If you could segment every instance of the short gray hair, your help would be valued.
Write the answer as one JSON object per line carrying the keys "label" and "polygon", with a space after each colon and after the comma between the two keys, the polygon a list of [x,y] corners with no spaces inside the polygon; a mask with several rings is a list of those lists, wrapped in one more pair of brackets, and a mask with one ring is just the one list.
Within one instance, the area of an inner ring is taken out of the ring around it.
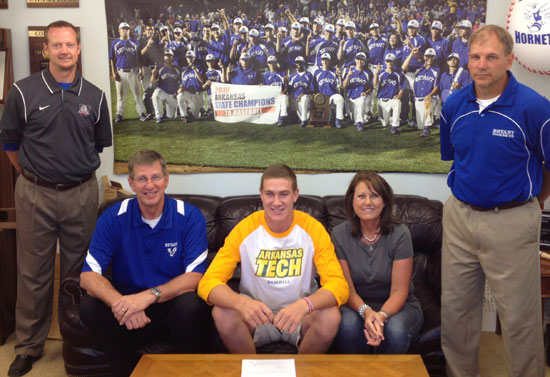
{"label": "short gray hair", "polygon": [[163,174],[166,174],[167,171],[166,166],[166,162],[162,155],[155,151],[151,150],[140,150],[135,153],[128,161],[128,167],[130,179],[134,177],[134,165],[153,165],[156,161],[160,162]]}
{"label": "short gray hair", "polygon": [[503,46],[504,50],[506,56],[510,55],[513,51],[514,43],[512,36],[503,28],[501,26],[489,24],[482,27],[475,31],[469,38],[468,47],[471,47],[472,44],[482,37],[492,34],[496,36]]}

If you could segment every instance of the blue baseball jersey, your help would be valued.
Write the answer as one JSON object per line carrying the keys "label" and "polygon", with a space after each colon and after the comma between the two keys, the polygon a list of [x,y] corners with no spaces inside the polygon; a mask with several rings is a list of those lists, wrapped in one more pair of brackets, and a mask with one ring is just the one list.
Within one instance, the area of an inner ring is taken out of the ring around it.
{"label": "blue baseball jersey", "polygon": [[469,53],[468,41],[464,42],[460,39],[462,38],[457,38],[457,39],[453,41],[451,49],[452,53],[457,53],[459,56],[460,61],[459,65],[466,68],[468,63],[468,51]]}
{"label": "blue baseball jersey", "polygon": [[384,64],[384,54],[386,47],[386,40],[380,36],[377,40],[373,37],[367,41],[367,45],[369,50],[369,62],[372,64]]}
{"label": "blue baseball jersey", "polygon": [[448,177],[447,183],[455,197],[470,204],[488,208],[500,205],[512,201],[523,202],[539,194],[542,186],[543,168],[550,169],[550,102],[530,88],[517,82],[512,73],[508,72],[509,82],[500,97],[480,113],[473,83],[449,96],[442,109],[440,127],[440,144],[442,160],[453,161]]}
{"label": "blue baseball jersey", "polygon": [[300,72],[295,71],[289,78],[288,84],[291,90],[292,94],[295,99],[299,96],[303,94],[310,94],[314,93],[315,89],[314,84],[314,78],[312,74],[308,71]]}
{"label": "blue baseball jersey", "polygon": [[428,46],[436,51],[436,58],[435,63],[440,67],[445,64],[447,58],[451,51],[451,47],[450,42],[447,38],[441,37],[434,41],[431,36],[427,38]]}
{"label": "blue baseball jersey", "polygon": [[269,52],[264,44],[252,44],[250,48],[247,51],[250,55],[253,61],[254,67],[258,70],[262,70],[267,69],[267,57],[269,56]]}
{"label": "blue baseball jersey", "polygon": [[263,84],[265,85],[276,86],[280,86],[281,90],[285,89],[285,80],[284,78],[285,74],[280,72],[266,72],[264,75],[263,80]]}
{"label": "blue baseball jersey", "polygon": [[345,42],[343,48],[343,58],[344,64],[342,66],[347,67],[351,66],[355,64],[355,57],[357,53],[362,52],[367,52],[363,43],[359,38],[348,38]]}
{"label": "blue baseball jersey", "polygon": [[324,53],[328,53],[331,57],[331,66],[335,63],[336,58],[338,49],[338,44],[332,40],[331,41],[324,39],[314,47],[313,52],[310,49],[310,54],[313,54],[315,58],[314,65],[321,66],[321,57]]}
{"label": "blue baseball jersey", "polygon": [[310,43],[310,55],[306,57],[306,62],[307,60],[308,65],[314,65],[315,63],[315,56],[311,53],[317,44],[318,44],[325,40],[322,35],[318,34],[312,34],[312,36],[309,43]]}
{"label": "blue baseball jersey", "polygon": [[398,94],[400,90],[406,90],[407,88],[406,82],[404,77],[402,73],[397,71],[390,73],[386,71],[382,71],[378,73],[378,88],[376,97],[380,99],[392,99]]}
{"label": "blue baseball jersey", "polygon": [[291,41],[293,40],[289,37],[282,40],[282,47],[283,45],[286,53],[286,62],[289,67],[295,67],[295,58],[299,56],[305,57],[305,45],[301,40],[295,41]]}
{"label": "blue baseball jersey", "polygon": [[231,84],[246,85],[257,85],[262,83],[262,75],[258,72],[252,67],[245,69],[241,67],[235,67],[230,73],[229,79]]}
{"label": "blue baseball jersey", "polygon": [[373,89],[372,77],[372,73],[369,69],[363,70],[359,70],[354,67],[348,67],[343,73],[343,77],[347,77],[348,73],[350,76],[348,86],[346,89],[348,98],[353,99],[360,97],[362,93],[370,89]]}
{"label": "blue baseball jersey", "polygon": [[206,234],[206,222],[199,209],[187,203],[166,196],[161,219],[153,229],[143,221],[137,199],[127,199],[110,207],[99,217],[82,270],[83,272],[92,271],[103,275],[112,263],[112,284],[117,291],[124,295],[137,293],[165,283],[185,273],[192,272],[204,273],[207,266],[208,240]]}
{"label": "blue baseball jersey", "polygon": [[227,32],[223,32],[221,36],[220,40],[211,39],[208,44],[208,53],[213,55],[222,62],[225,67],[229,62],[229,55],[231,47],[229,40],[229,36]]}
{"label": "blue baseball jersey", "polygon": [[339,79],[334,71],[330,70],[324,70],[321,68],[316,71],[314,75],[317,89],[317,91],[329,97],[333,95],[338,93],[338,89],[340,84]]}
{"label": "blue baseball jersey", "polygon": [[[419,48],[419,52],[420,56],[423,56],[425,49],[426,51],[427,45],[426,40],[419,34],[414,37],[410,39],[411,43],[414,48]],[[413,72],[423,66],[422,61],[413,56],[410,61],[408,71]],[[412,53],[412,50],[406,43],[403,47],[403,61]]]}
{"label": "blue baseball jersey", "polygon": [[174,67],[170,67],[165,65],[159,69],[158,74],[158,81],[157,86],[164,91],[169,94],[175,95],[176,94],[180,84],[180,73],[178,69]]}
{"label": "blue baseball jersey", "polygon": [[414,83],[414,93],[417,98],[423,98],[427,96],[433,89],[439,85],[439,68],[435,67],[431,67],[429,68],[422,68],[418,70],[415,74]]}
{"label": "blue baseball jersey", "polygon": [[132,69],[140,67],[139,58],[139,43],[134,39],[132,38],[124,40],[119,38],[112,42],[109,54],[109,59],[115,59],[115,64],[117,69]]}
{"label": "blue baseball jersey", "polygon": [[188,45],[188,49],[194,51],[196,56],[196,62],[202,69],[206,69],[206,55],[208,54],[208,50],[209,44],[203,40],[197,37],[192,37],[192,38]]}
{"label": "blue baseball jersey", "polygon": [[[205,73],[206,80],[208,80],[212,82],[222,82],[222,73],[220,70],[212,69],[208,69]],[[210,95],[211,93],[211,88],[209,85],[206,92]]]}
{"label": "blue baseball jersey", "polygon": [[451,90],[451,86],[456,77],[456,80],[462,87],[466,87],[468,85],[472,82],[471,78],[467,70],[463,70],[457,79],[456,76],[458,72],[451,74],[448,72],[444,72],[441,74],[439,84],[440,96],[443,102],[446,101],[449,95],[456,90]]}
{"label": "blue baseball jersey", "polygon": [[181,75],[181,86],[187,91],[194,93],[202,91],[202,85],[200,80],[195,71],[189,66],[184,68]]}

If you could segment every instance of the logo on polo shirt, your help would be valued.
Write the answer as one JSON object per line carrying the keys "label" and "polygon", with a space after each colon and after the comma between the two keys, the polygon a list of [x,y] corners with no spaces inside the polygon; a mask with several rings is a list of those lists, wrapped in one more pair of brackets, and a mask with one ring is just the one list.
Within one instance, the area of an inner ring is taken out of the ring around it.
{"label": "logo on polo shirt", "polygon": [[90,106],[88,105],[80,104],[78,114],[82,116],[89,116],[89,114]]}
{"label": "logo on polo shirt", "polygon": [[493,129],[493,131],[492,135],[495,136],[509,138],[514,138],[514,135],[515,131],[509,130],[505,130]]}
{"label": "logo on polo shirt", "polygon": [[165,245],[166,249],[170,256],[171,257],[173,257],[177,251],[178,245],[178,243],[176,242],[172,243],[165,243]]}

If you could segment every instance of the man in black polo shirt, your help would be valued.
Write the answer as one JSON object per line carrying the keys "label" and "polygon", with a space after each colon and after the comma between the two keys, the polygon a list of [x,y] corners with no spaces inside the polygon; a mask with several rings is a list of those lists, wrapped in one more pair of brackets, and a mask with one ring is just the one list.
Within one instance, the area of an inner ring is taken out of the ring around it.
{"label": "man in black polo shirt", "polygon": [[[105,93],[78,75],[76,66],[81,47],[76,29],[68,22],[58,21],[49,25],[45,31],[44,51],[50,58],[49,68],[15,83],[8,96],[0,122],[0,139],[11,163],[21,175],[17,179],[15,190],[17,237],[17,271],[18,277],[16,315],[16,358],[9,368],[8,376],[22,376],[30,370],[34,361],[41,357],[51,321],[55,255],[57,240],[60,248],[60,277],[62,281],[68,273],[81,269],[89,240],[94,227],[98,202],[98,183],[94,173],[100,164],[99,152],[112,144],[110,120]],[[63,307],[60,296],[59,309]],[[64,316],[59,311],[59,320]]]}

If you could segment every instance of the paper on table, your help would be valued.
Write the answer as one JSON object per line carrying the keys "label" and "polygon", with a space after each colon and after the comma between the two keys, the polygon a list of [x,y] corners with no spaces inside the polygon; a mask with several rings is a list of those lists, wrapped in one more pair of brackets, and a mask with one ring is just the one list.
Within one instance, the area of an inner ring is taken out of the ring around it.
{"label": "paper on table", "polygon": [[296,377],[295,366],[294,359],[242,359],[242,370],[241,377]]}

